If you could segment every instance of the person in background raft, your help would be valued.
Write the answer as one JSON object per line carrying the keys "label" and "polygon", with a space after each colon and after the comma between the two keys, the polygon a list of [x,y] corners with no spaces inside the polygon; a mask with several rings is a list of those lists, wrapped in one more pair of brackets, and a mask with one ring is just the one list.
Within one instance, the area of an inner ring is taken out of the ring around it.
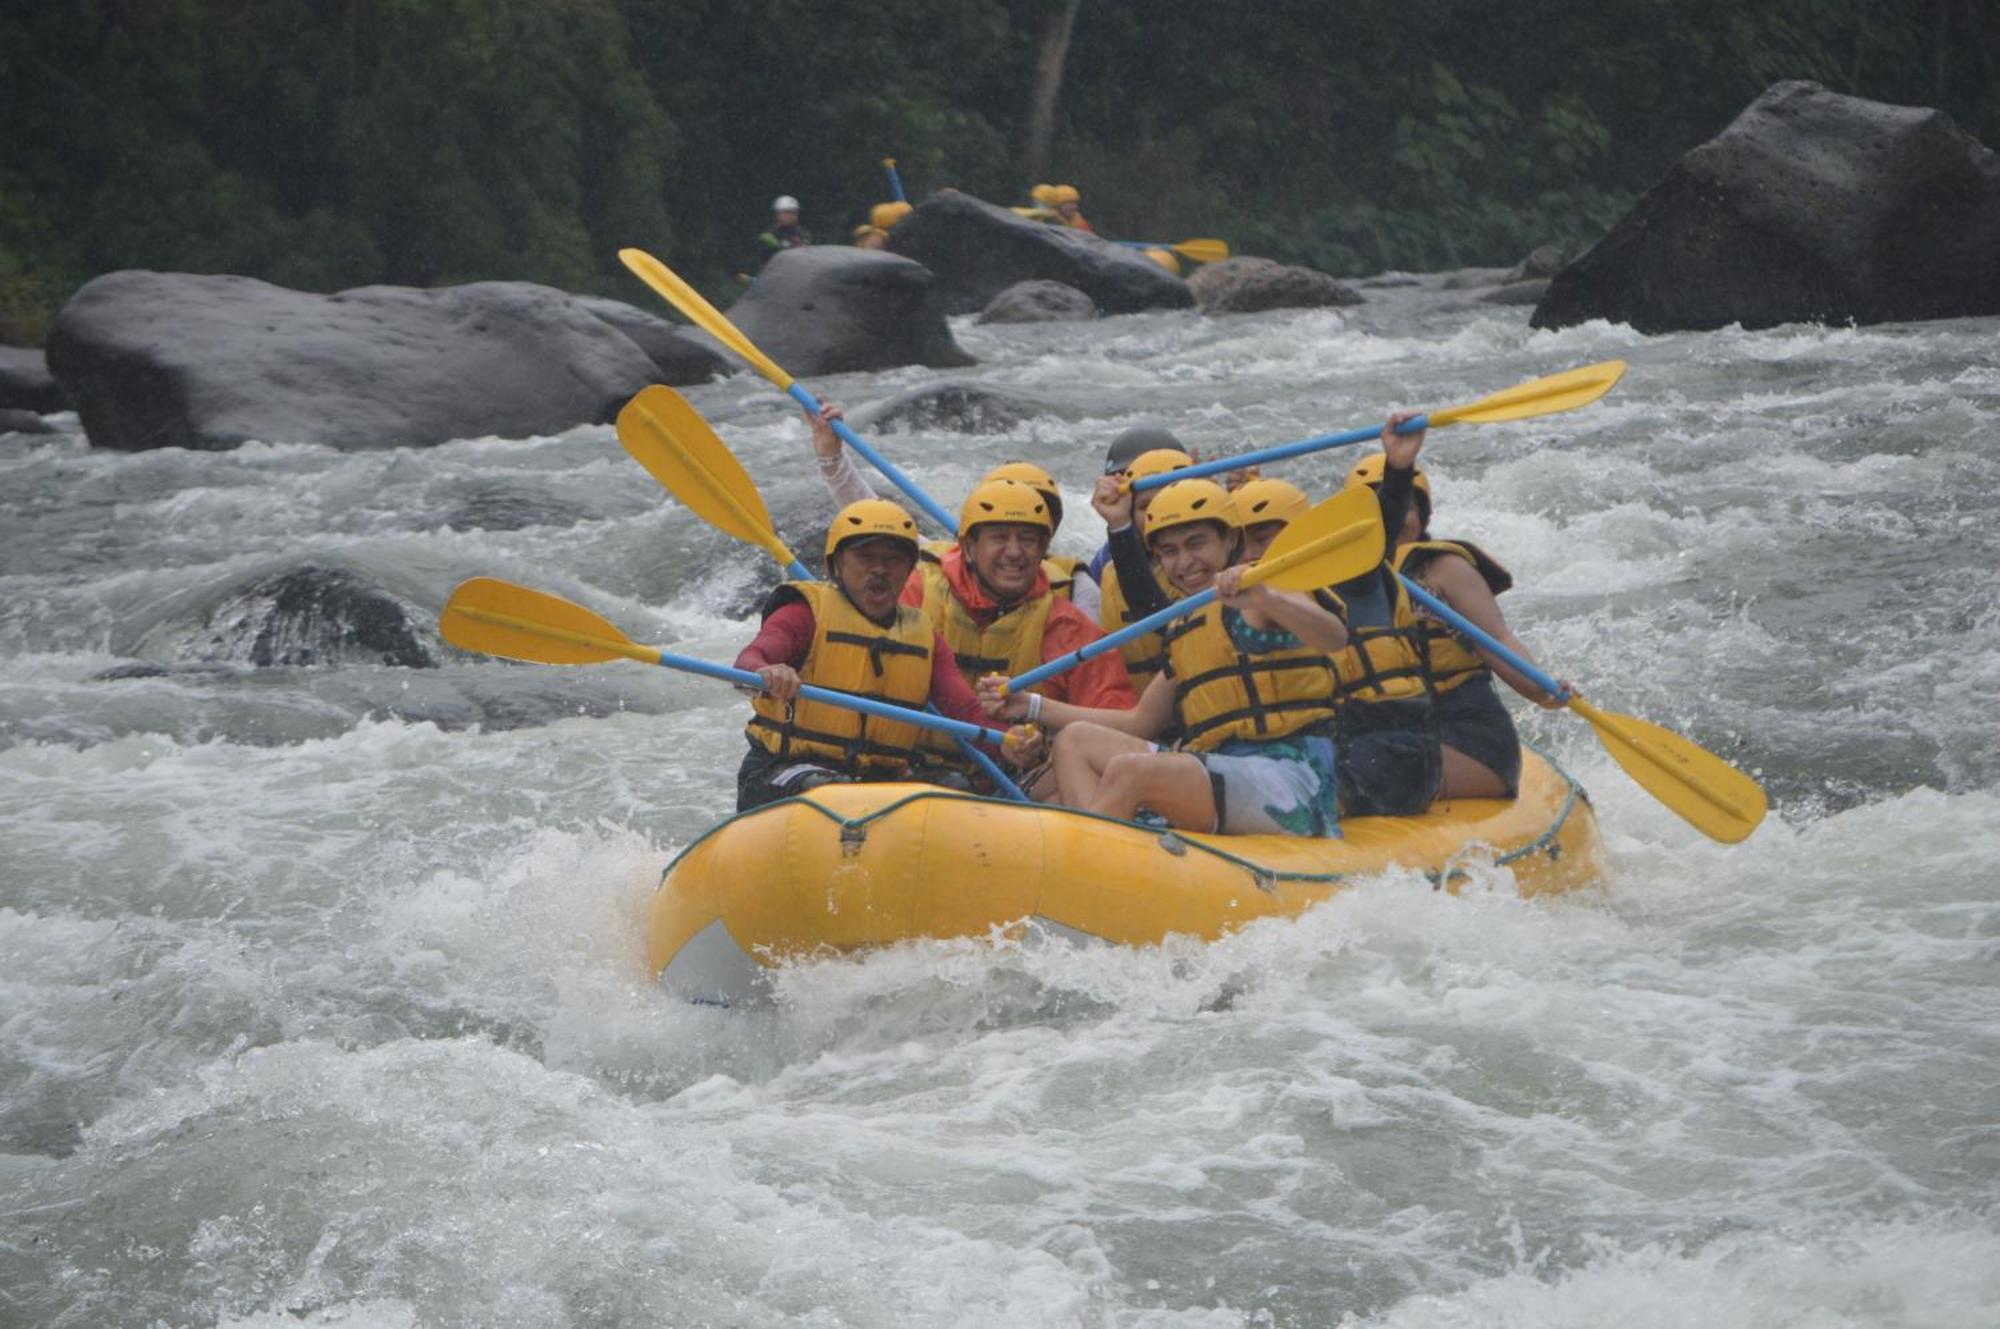
{"label": "person in background raft", "polygon": [[757,237],[756,252],[750,271],[753,275],[761,270],[771,257],[782,250],[809,246],[813,243],[809,232],[800,225],[800,205],[797,199],[787,194],[773,200],[771,225]]}
{"label": "person in background raft", "polygon": [[802,682],[846,691],[913,708],[932,703],[946,716],[985,725],[983,709],[922,612],[898,600],[917,562],[917,529],[911,517],[894,503],[872,498],[843,508],[829,529],[824,553],[828,582],[786,582],[764,603],[762,629],[737,657],[735,667],[758,674],[764,683],[746,732],[750,744],[738,772],[739,813],[831,783],[906,779],[925,729],[797,697]]}
{"label": "person in background raft", "polygon": [[[1419,608],[1426,635],[1427,662],[1435,694],[1434,709],[1444,763],[1442,797],[1516,797],[1521,767],[1521,744],[1512,719],[1492,683],[1495,671],[1517,692],[1544,708],[1559,709],[1562,704],[1497,659],[1470,644]],[[1495,598],[1513,585],[1512,575],[1480,547],[1467,540],[1433,537],[1429,531],[1432,509],[1432,488],[1421,464],[1413,464],[1412,502],[1400,527],[1392,530],[1392,565],[1527,660],[1534,658],[1506,623]],[[1347,476],[1346,486],[1381,486],[1386,454],[1377,454],[1358,461]]]}
{"label": "person in background raft", "polygon": [[886,248],[889,232],[914,209],[908,202],[895,201],[877,204],[872,208],[869,221],[854,228],[852,241],[857,248],[876,250]]}
{"label": "person in background raft", "polygon": [[[1337,836],[1341,812],[1335,737],[1336,678],[1331,656],[1348,645],[1348,630],[1336,614],[1310,596],[1260,585],[1241,590],[1243,539],[1233,496],[1210,480],[1178,481],[1159,490],[1145,517],[1147,543],[1179,593],[1186,597],[1213,586],[1220,599],[1167,627],[1167,669],[1151,681],[1133,711],[1096,711],[1043,698],[1003,694],[1002,679],[981,679],[980,697],[994,717],[1057,728],[1052,765],[1061,802],[1098,814],[1130,821],[1143,810],[1175,827],[1204,832]],[[1170,732],[1179,735],[1173,751],[1163,751],[1155,740]]]}
{"label": "person in background raft", "polygon": [[[843,415],[840,407],[828,404],[819,419],[806,415],[822,480],[837,505],[876,496],[871,484],[855,465],[830,423]],[[1097,582],[1084,571],[1084,561],[1070,555],[1046,554],[1043,567],[1057,596],[1070,600],[1093,621],[1098,617],[1100,600]],[[1023,482],[1040,492],[1048,504],[1057,530],[1064,516],[1060,488],[1046,470],[1028,461],[1008,462],[987,472],[979,483],[999,479]],[[926,566],[935,566],[951,542],[926,542],[919,553]]]}
{"label": "person in background raft", "polygon": [[1049,197],[1061,224],[1095,235],[1094,229],[1080,212],[1080,192],[1072,185],[1063,184],[1052,187]]}

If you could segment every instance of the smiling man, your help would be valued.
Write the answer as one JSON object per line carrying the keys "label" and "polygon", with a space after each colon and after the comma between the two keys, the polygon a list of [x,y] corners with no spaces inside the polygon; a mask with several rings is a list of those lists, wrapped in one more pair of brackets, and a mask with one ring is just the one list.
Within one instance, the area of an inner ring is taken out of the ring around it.
{"label": "smiling man", "polygon": [[[1159,490],[1144,519],[1149,552],[1182,597],[1214,587],[1219,600],[1166,628],[1166,664],[1130,712],[1094,710],[1040,698],[1002,695],[990,679],[979,688],[991,715],[1059,727],[1052,763],[1060,802],[1127,821],[1144,809],[1172,826],[1204,832],[1338,835],[1339,794],[1334,735],[1337,680],[1331,655],[1349,644],[1345,623],[1311,596],[1261,585],[1242,589],[1244,540],[1233,497],[1211,480],[1178,481]],[[1180,735],[1175,751],[1164,751],[1155,740],[1170,732]]]}
{"label": "smiling man", "polygon": [[929,730],[798,697],[803,682],[914,708],[933,702],[944,715],[983,726],[985,715],[947,650],[920,610],[899,602],[918,560],[917,531],[913,519],[892,501],[869,499],[843,507],[828,530],[825,555],[829,582],[792,582],[779,586],[764,606],[762,629],[737,658],[736,667],[758,674],[763,684],[747,729],[749,749],[738,771],[738,811],[746,811],[829,783],[907,779],[921,738]]}
{"label": "smiling man", "polygon": [[[1055,519],[1046,496],[1030,485],[1008,480],[990,480],[977,486],[961,508],[958,544],[944,551],[936,562],[924,560],[904,591],[904,604],[917,607],[948,649],[968,687],[986,674],[1011,676],[1074,651],[1103,634],[1071,601],[1052,592],[1045,564]],[[1129,709],[1137,700],[1119,654],[1110,651],[1036,687],[1035,692],[1091,708]],[[947,741],[931,734],[922,743],[929,755],[956,768],[963,760]]]}

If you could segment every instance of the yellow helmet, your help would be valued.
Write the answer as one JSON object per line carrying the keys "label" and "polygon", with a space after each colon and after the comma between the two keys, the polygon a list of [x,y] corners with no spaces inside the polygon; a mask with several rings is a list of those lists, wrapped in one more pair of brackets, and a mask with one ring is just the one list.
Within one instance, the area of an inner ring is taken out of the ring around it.
{"label": "yellow helmet", "polygon": [[1233,493],[1238,516],[1246,527],[1274,521],[1290,522],[1310,509],[1311,503],[1306,494],[1295,486],[1283,480],[1271,478],[1260,478],[1249,481]]}
{"label": "yellow helmet", "polygon": [[914,209],[907,201],[894,201],[875,204],[870,213],[870,224],[885,232],[889,231]]}
{"label": "yellow helmet", "polygon": [[1046,499],[1030,486],[1011,480],[985,480],[975,487],[966,500],[961,512],[958,534],[962,540],[976,527],[983,524],[1016,523],[1037,526],[1053,534],[1054,528],[1053,517]]}
{"label": "yellow helmet", "polygon": [[980,484],[996,481],[1007,481],[1027,485],[1041,495],[1049,504],[1054,527],[1059,528],[1064,513],[1059,486],[1050,473],[1032,462],[1018,460],[1002,464],[982,477]]}
{"label": "yellow helmet", "polygon": [[1156,247],[1143,250],[1143,255],[1173,275],[1180,276],[1182,272],[1182,266],[1179,259],[1171,250]]}
{"label": "yellow helmet", "polygon": [[1145,535],[1149,542],[1162,531],[1177,526],[1209,521],[1219,522],[1231,531],[1239,530],[1241,521],[1235,499],[1220,485],[1208,479],[1191,479],[1175,482],[1159,490],[1145,516]]}
{"label": "yellow helmet", "polygon": [[1029,192],[1032,199],[1036,202],[1049,207],[1053,207],[1055,203],[1054,195],[1057,187],[1044,183],[1033,186]]}
{"label": "yellow helmet", "polygon": [[842,509],[829,526],[825,547],[825,559],[829,567],[840,546],[849,540],[867,537],[886,537],[907,543],[913,558],[917,556],[919,545],[917,528],[911,516],[894,502],[878,498],[856,501]]}
{"label": "yellow helmet", "polygon": [[1066,184],[1051,186],[1047,202],[1054,206],[1059,206],[1065,203],[1080,203],[1080,194],[1076,187]]}
{"label": "yellow helmet", "polygon": [[[1344,487],[1379,487],[1384,479],[1386,468],[1386,453],[1377,453],[1359,460],[1349,472]],[[1420,462],[1414,465],[1414,489],[1424,495],[1427,504],[1431,498],[1431,490],[1427,474]]]}
{"label": "yellow helmet", "polygon": [[1193,464],[1193,458],[1186,452],[1170,448],[1158,448],[1139,454],[1125,469],[1125,473],[1133,480],[1164,474]]}

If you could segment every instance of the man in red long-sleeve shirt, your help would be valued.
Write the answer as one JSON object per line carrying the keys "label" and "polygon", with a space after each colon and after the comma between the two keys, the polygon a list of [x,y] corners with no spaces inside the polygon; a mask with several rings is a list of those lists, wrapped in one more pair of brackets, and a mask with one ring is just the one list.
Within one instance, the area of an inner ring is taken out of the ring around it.
{"label": "man in red long-sleeve shirt", "polygon": [[737,667],[758,674],[763,683],[747,731],[749,747],[738,773],[738,811],[745,811],[828,783],[907,778],[922,728],[798,697],[803,682],[919,709],[929,701],[949,717],[985,726],[985,714],[942,640],[918,611],[897,600],[917,564],[917,532],[911,517],[892,502],[874,499],[848,505],[837,515],[828,535],[826,558],[830,582],[793,582],[779,587],[765,606],[763,628],[737,658]]}

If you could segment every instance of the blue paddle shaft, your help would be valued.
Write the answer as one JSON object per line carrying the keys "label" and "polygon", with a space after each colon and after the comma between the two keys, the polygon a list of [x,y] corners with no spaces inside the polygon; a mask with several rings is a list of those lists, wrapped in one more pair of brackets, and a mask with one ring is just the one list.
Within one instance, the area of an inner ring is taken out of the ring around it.
{"label": "blue paddle shaft", "polygon": [[[1133,480],[1130,488],[1136,492],[1149,491],[1180,480],[1205,477],[1245,467],[1282,460],[1335,447],[1362,443],[1381,437],[1382,426],[1373,426],[1320,436],[1228,457],[1214,459],[1160,475],[1143,477]],[[1404,422],[1395,431],[1402,434],[1418,432],[1428,427],[1428,415],[1421,415]]]}
{"label": "blue paddle shaft", "polygon": [[1156,630],[1167,623],[1201,609],[1216,600],[1218,594],[1212,587],[1172,604],[1142,619],[1053,660],[1048,661],[1009,680],[1007,685],[1009,692],[1018,692],[1112,650],[1135,638]]}
{"label": "blue paddle shaft", "polygon": [[1548,695],[1565,702],[1571,694],[1552,676],[1537,668],[1410,578],[1398,574],[1411,596],[1464,637],[1497,656],[1510,667],[1534,683]]}
{"label": "blue paddle shaft", "polygon": [[[885,458],[841,420],[833,420],[832,427],[837,436],[854,449],[947,532],[956,534],[957,522],[921,489],[913,479]],[[811,414],[816,417],[822,409],[822,403],[808,390],[795,381],[785,390]]]}
{"label": "blue paddle shaft", "polygon": [[[942,732],[966,740],[999,743],[1005,739],[1004,733],[961,721],[810,684],[801,684],[799,696],[872,715]],[[662,651],[656,663],[662,666],[710,677],[760,691],[764,688],[762,679],[755,673],[687,656]]]}
{"label": "blue paddle shaft", "polygon": [[885,161],[884,164],[895,201],[902,202],[907,202],[905,191],[897,168],[893,161]]}

